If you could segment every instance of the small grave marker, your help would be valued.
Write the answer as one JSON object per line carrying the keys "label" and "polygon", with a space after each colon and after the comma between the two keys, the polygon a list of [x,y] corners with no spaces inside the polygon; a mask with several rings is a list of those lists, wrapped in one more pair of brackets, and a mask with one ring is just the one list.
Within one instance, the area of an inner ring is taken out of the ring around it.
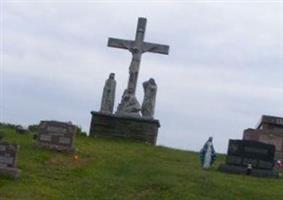
{"label": "small grave marker", "polygon": [[14,144],[0,143],[0,174],[4,175],[8,175],[14,177],[14,178],[18,178],[19,176],[19,170],[16,165],[16,161],[18,145]]}

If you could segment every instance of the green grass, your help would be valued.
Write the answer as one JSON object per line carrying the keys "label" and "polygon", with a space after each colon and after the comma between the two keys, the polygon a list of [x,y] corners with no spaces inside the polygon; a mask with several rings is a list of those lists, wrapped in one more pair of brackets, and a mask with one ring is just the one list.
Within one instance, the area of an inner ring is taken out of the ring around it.
{"label": "green grass", "polygon": [[200,168],[198,154],[192,152],[152,146],[128,141],[95,139],[84,137],[77,137],[76,144],[80,160],[73,159],[73,154],[55,152],[38,148],[33,145],[32,135],[18,135],[11,129],[2,129],[5,135],[5,140],[11,143],[16,143],[20,145],[18,156],[18,166],[21,170],[21,177],[17,180],[7,177],[0,177],[0,200],[45,200],[49,199],[62,200],[85,199],[96,200],[171,200],[262,200],[283,199],[283,179],[266,179],[237,175],[225,174],[217,171],[217,166],[224,161],[224,156],[219,156],[217,161],[213,168],[205,171]]}

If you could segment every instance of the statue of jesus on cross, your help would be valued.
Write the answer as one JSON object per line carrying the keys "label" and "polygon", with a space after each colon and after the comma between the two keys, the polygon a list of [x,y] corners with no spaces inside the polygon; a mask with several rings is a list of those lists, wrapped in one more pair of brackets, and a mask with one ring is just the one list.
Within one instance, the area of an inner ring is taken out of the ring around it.
{"label": "statue of jesus on cross", "polygon": [[[132,58],[129,70],[129,76],[128,85],[123,95],[122,100],[118,107],[116,114],[136,116],[140,116],[140,105],[136,99],[135,95],[137,84],[139,69],[142,53],[148,52],[164,54],[168,55],[169,51],[169,46],[167,45],[156,44],[152,43],[144,42],[144,39],[146,27],[146,18],[139,18],[137,27],[135,40],[125,40],[121,39],[109,38],[108,42],[108,46],[111,47],[120,48],[129,50],[132,54]],[[127,108],[129,105],[126,99],[132,99],[131,106],[132,107],[133,101],[136,101],[135,109],[131,109],[131,113]],[[127,98],[123,98],[126,94]],[[128,97],[131,96],[131,98]]]}

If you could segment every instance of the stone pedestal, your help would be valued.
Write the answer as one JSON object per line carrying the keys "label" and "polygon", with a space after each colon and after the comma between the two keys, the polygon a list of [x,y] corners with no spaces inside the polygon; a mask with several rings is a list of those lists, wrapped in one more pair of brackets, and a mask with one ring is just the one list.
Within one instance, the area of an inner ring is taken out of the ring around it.
{"label": "stone pedestal", "polygon": [[[219,170],[223,172],[229,173],[240,174],[246,174],[247,172],[247,168],[240,166],[230,165],[226,164],[222,164],[219,166]],[[251,176],[262,177],[279,177],[279,172],[273,169],[269,170],[265,169],[253,169],[250,174]]]}
{"label": "stone pedestal", "polygon": [[1,167],[0,165],[0,175],[12,177],[16,179],[20,177],[20,172],[18,168],[5,167]]}
{"label": "stone pedestal", "polygon": [[90,127],[90,131],[89,135],[94,137],[117,138],[125,138],[134,140],[146,143],[154,144],[155,146],[156,142],[158,133],[158,128],[161,126],[158,120],[123,116],[119,116],[111,114],[106,114],[92,111],[91,113],[92,117]]}

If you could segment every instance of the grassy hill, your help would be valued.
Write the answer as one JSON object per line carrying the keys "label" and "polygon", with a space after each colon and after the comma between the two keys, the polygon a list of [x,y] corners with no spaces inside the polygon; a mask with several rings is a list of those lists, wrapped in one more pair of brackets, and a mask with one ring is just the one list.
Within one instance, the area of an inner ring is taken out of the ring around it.
{"label": "grassy hill", "polygon": [[236,175],[225,174],[217,171],[217,167],[219,163],[224,162],[224,156],[219,156],[214,168],[205,171],[200,168],[198,154],[192,152],[177,150],[161,147],[157,147],[125,141],[120,141],[97,139],[93,139],[81,136],[77,137],[76,144],[78,150],[77,154],[80,158],[77,161],[72,154],[54,152],[49,150],[39,149],[33,145],[32,135],[19,135],[12,129],[2,129],[5,135],[5,140],[11,143],[16,143],[20,145],[18,157],[18,165],[21,170],[21,177],[16,180],[6,177],[0,177],[0,200],[64,200],[83,199],[96,200],[167,200],[243,200],[262,200],[283,199],[283,179],[267,179]]}

